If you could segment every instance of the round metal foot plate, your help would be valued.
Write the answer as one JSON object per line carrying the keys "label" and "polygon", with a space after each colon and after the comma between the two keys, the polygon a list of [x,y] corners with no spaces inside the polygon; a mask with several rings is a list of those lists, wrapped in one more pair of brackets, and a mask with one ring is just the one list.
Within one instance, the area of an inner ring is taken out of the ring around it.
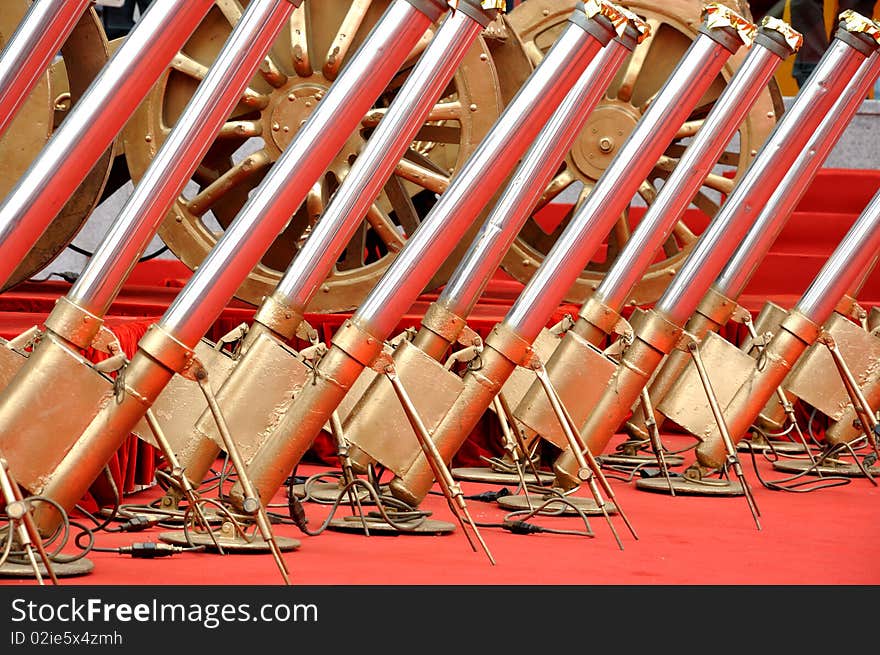
{"label": "round metal foot plate", "polygon": [[[650,466],[659,466],[659,461],[652,455],[638,455],[634,456],[624,455],[603,455],[596,458],[600,463],[606,465],[629,467],[641,466],[645,465]],[[664,457],[668,467],[681,466],[684,462],[684,457],[676,455],[669,455]]]}
{"label": "round metal foot plate", "polygon": [[[781,460],[773,463],[774,469],[784,472],[793,473],[802,473],[809,470],[809,474],[815,475],[819,472],[824,475],[834,475],[848,477],[864,477],[864,473],[857,465],[849,463],[845,464],[831,464],[825,463],[815,468],[810,460]],[[870,467],[866,467],[872,476],[880,476],[880,466],[876,465]]]}
{"label": "round metal foot plate", "polygon": [[[795,442],[788,441],[772,440],[772,448],[776,453],[785,454],[800,454],[805,453],[805,449],[803,445]],[[741,452],[748,452],[752,450],[757,453],[762,453],[770,451],[770,446],[767,442],[763,441],[742,440],[737,445],[737,450]]]}
{"label": "round metal foot plate", "polygon": [[[499,498],[497,502],[501,508],[512,511],[523,510],[529,510],[529,500],[533,508],[537,508],[552,498],[550,497],[531,495],[527,498],[523,495],[513,495]],[[587,516],[602,516],[603,512],[592,498],[588,498],[576,496],[568,496],[564,499],[573,504]],[[543,513],[554,515],[577,516],[577,512],[567,505],[560,502],[548,504]],[[605,508],[608,514],[615,514],[618,510],[613,502],[605,502]]]}
{"label": "round metal foot plate", "polygon": [[[399,530],[380,518],[366,517],[367,527],[370,535],[396,536],[415,535],[423,536],[428,535],[445,535],[454,532],[456,526],[451,523],[429,519],[424,520],[420,523],[412,521],[413,529],[404,531]],[[331,530],[364,534],[363,524],[360,517],[352,516],[348,516],[334,519],[327,526]]]}
{"label": "round metal foot plate", "polygon": [[[58,578],[83,576],[91,573],[94,568],[94,563],[86,557],[73,562],[67,563],[53,563],[52,567],[55,574]],[[35,579],[34,571],[30,565],[21,564],[6,562],[0,568],[0,577],[6,578],[31,579]],[[48,574],[43,564],[39,561],[38,566],[42,576],[48,581]]]}
{"label": "round metal foot plate", "polygon": [[[259,534],[250,542],[238,537],[214,533],[217,541],[226,553],[270,553],[269,545]],[[187,547],[191,545],[198,546],[203,546],[209,551],[216,551],[216,547],[208,534],[201,532],[193,532],[189,533],[190,541],[189,543],[183,531],[160,533],[158,537],[160,541],[177,546]],[[298,540],[275,535],[275,541],[282,553],[298,549],[301,544]]]}
{"label": "round metal foot plate", "polygon": [[[465,467],[463,468],[456,468],[451,471],[454,478],[458,480],[505,485],[517,485],[521,482],[519,476],[514,472],[509,473],[495,470],[488,467]],[[554,478],[553,474],[539,471],[538,476],[541,484],[549,484],[553,482]],[[527,484],[533,484],[535,481],[535,474],[527,470],[524,475]]]}
{"label": "round metal foot plate", "polygon": [[[673,477],[671,482],[676,494],[702,496],[741,496],[744,492],[741,484],[737,481],[715,480],[694,481],[680,477]],[[651,478],[644,478],[636,481],[636,487],[642,490],[670,494],[669,484],[663,476]]]}
{"label": "round metal foot plate", "polygon": [[[336,501],[340,494],[342,487],[335,482],[316,482],[309,485],[309,501],[321,504],[332,504]],[[356,492],[362,505],[374,505],[372,498],[365,488],[359,487],[352,489],[352,493]],[[296,484],[293,489],[295,496],[301,500],[305,499],[305,484]],[[349,504],[349,494],[345,493],[339,504]],[[380,487],[380,493],[387,491],[387,487]]]}

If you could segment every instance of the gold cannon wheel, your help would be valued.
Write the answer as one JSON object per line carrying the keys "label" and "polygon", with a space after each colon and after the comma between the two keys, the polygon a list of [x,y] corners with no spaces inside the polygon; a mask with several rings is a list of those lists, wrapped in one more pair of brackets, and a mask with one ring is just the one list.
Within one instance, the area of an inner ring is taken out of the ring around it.
{"label": "gold cannon wheel", "polygon": [[[523,228],[501,266],[521,282],[528,281],[617,152],[697,34],[703,3],[695,0],[632,0],[623,4],[647,20],[653,30],[651,36],[628,57],[544,193],[537,208]],[[712,215],[718,211],[721,195],[730,192],[736,179],[744,172],[781,115],[781,98],[774,82],[762,94],[692,203],[700,213],[679,222],[646,274],[630,295],[630,304],[650,303],[658,299]],[[509,15],[510,24],[522,40],[533,65],[539,62],[558,36],[575,5],[575,0],[527,0]],[[746,55],[745,48],[730,58],[721,73],[638,190],[642,208],[652,202],[661,183],[676,167],[689,137],[693,135]],[[634,230],[640,210],[633,201],[608,236],[601,251],[591,260],[565,298],[568,302],[583,302],[595,289]],[[567,213],[549,211],[548,204],[565,192],[574,203],[574,209]],[[749,17],[747,5],[728,2],[731,7]],[[495,64],[501,69],[505,62],[499,58]]]}
{"label": "gold cannon wheel", "polygon": [[[108,61],[109,55],[107,40],[99,19],[92,8],[82,16],[62,48],[61,54],[43,75],[0,140],[0,199],[7,195],[40,152],[60,123],[78,101],[93,79]],[[101,157],[72,196],[0,291],[5,290],[29,278],[47,266],[72,240],[99,201],[111,167],[113,145]],[[26,13],[31,3],[26,0],[6,0],[0,13],[0,49],[4,46]]]}
{"label": "gold cannon wheel", "polygon": [[[172,251],[191,269],[198,266],[242,208],[252,190],[257,187],[363,40],[391,0],[307,0],[293,13],[241,101],[219,133],[191,181],[162,224],[159,234]],[[354,309],[379,278],[449,182],[449,178],[474,149],[500,114],[503,102],[488,40],[481,37],[469,52],[375,203],[370,207],[359,228],[310,306],[311,311],[328,312]],[[134,181],[141,177],[240,17],[246,2],[218,0],[130,122],[125,134],[125,153]],[[271,291],[325,209],[332,194],[348,174],[369,133],[395,95],[429,41],[433,30],[429,30],[397,75],[351,137],[236,294],[238,298],[256,304]]]}

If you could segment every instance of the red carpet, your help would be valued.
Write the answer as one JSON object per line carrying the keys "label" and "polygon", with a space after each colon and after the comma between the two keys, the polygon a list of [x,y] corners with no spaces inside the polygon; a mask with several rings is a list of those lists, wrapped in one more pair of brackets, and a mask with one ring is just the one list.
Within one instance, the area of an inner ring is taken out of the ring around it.
{"label": "red carpet", "polygon": [[[761,512],[762,532],[756,529],[743,498],[672,497],[638,491],[629,483],[611,481],[618,499],[640,536],[635,542],[618,516],[612,518],[626,549],[620,552],[603,518],[591,518],[595,538],[551,534],[515,535],[494,527],[481,530],[498,563],[493,568],[482,553],[471,552],[460,530],[445,537],[365,537],[329,531],[317,537],[303,536],[294,526],[276,526],[276,533],[302,540],[301,550],[285,555],[295,584],[445,584],[645,584],[880,584],[880,490],[862,478],[842,487],[805,494],[775,492],[759,487],[749,462],[746,470]],[[64,580],[64,584],[279,584],[280,578],[269,555],[225,555],[190,553],[159,560],[134,560],[119,554],[92,553],[96,571],[88,577]],[[106,548],[154,538],[161,530],[155,527],[148,533],[98,536],[98,545]],[[495,505],[469,500],[469,508],[477,522],[499,522],[505,514]],[[430,495],[425,505],[438,520],[454,520],[441,497]],[[306,504],[311,527],[316,527],[327,516],[329,506]],[[543,518],[533,521],[544,526],[580,529],[574,518]],[[493,488],[483,484],[462,483],[466,495]],[[783,477],[762,462],[762,473],[767,480]],[[152,492],[133,496],[132,501],[156,497]],[[299,474],[309,474],[321,469],[305,465]],[[671,446],[686,445],[680,436],[667,442]]]}

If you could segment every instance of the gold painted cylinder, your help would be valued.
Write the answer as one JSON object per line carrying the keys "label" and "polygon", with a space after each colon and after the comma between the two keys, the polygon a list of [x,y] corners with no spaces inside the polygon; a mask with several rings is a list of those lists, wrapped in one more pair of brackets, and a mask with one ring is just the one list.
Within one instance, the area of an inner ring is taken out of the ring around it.
{"label": "gold painted cylinder", "polygon": [[[734,445],[746,435],[751,425],[807,347],[814,343],[819,333],[820,327],[793,309],[765,349],[762,367],[755,369],[746,382],[742,385],[724,410],[725,422]],[[697,460],[701,466],[718,470],[724,465],[727,455],[725,444],[719,432],[716,428],[696,447]]]}
{"label": "gold painted cylinder", "polygon": [[[103,468],[144,415],[146,411],[173,377],[174,373],[139,349],[123,372],[126,389],[137,390],[132,393],[127,391],[117,399],[111,391],[107,393],[102,406],[73,446],[65,455],[40,493],[57,501],[66,509],[72,509],[100,473]],[[48,503],[38,503],[34,511],[34,517],[41,534],[51,534],[59,524],[60,516]]]}
{"label": "gold painted cylinder", "polygon": [[[303,389],[272,433],[260,447],[249,464],[248,471],[252,483],[259,493],[261,501],[265,507],[310,447],[348,391],[366,366],[344,351],[339,345],[333,344],[318,366],[312,383],[306,384]],[[236,483],[230,493],[233,503],[239,505],[243,499],[241,485]]]}
{"label": "gold painted cylinder", "polygon": [[[634,327],[636,335],[634,342],[627,349],[600,399],[580,431],[583,442],[593,455],[601,454],[622,424],[642,391],[647,385],[653,373],[663,360],[664,356],[673,349],[681,334],[681,329],[669,322],[657,312],[650,309]],[[554,463],[558,486],[564,489],[574,488],[581,483],[577,475],[578,463],[569,449],[561,453]]]}
{"label": "gold painted cylinder", "polygon": [[[496,343],[491,334],[486,343],[486,347],[481,355],[482,365],[478,370],[468,372],[463,379],[464,385],[463,390],[431,436],[444,461],[449,464],[453,456],[467,439],[507,380],[516,368],[516,361],[520,361],[526,349],[519,353],[514,353],[507,349],[508,343]],[[420,454],[407,471],[391,481],[390,489],[394,496],[414,506],[418,505],[427,495],[433,483],[433,474],[424,454]]]}

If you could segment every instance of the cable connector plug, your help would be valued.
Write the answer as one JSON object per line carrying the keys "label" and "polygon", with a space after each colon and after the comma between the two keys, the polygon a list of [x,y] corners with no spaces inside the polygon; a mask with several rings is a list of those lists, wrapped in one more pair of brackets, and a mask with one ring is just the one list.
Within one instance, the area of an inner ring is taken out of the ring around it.
{"label": "cable connector plug", "polygon": [[110,531],[117,532],[140,532],[156,526],[162,520],[158,518],[149,518],[143,515],[136,515],[127,521],[120,524],[114,529]]}
{"label": "cable connector plug", "polygon": [[130,554],[132,558],[149,559],[164,557],[168,557],[179,553],[202,549],[202,547],[192,548],[186,548],[163,543],[153,542],[138,542],[128,546],[120,547],[118,550],[120,554]]}
{"label": "cable connector plug", "polygon": [[304,507],[302,502],[297,498],[293,492],[293,486],[288,487],[288,510],[291,519],[298,528],[306,534],[308,521]]}
{"label": "cable connector plug", "polygon": [[544,532],[543,528],[535,524],[519,520],[505,520],[502,524],[503,529],[515,534],[519,534],[523,535],[534,534]]}
{"label": "cable connector plug", "polygon": [[480,502],[496,502],[499,498],[511,495],[509,489],[503,487],[496,491],[486,491],[478,494],[463,496],[467,500],[472,500]]}

